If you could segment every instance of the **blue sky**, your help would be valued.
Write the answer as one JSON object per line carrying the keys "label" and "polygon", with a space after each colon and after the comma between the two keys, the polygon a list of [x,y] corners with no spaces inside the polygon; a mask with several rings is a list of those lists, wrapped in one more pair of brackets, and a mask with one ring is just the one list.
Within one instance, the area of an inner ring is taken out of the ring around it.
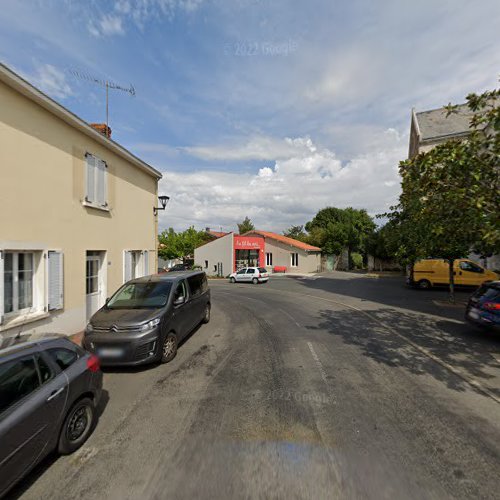
{"label": "blue sky", "polygon": [[110,122],[114,139],[164,173],[159,192],[171,196],[171,202],[160,218],[160,226],[233,229],[248,214],[260,229],[280,231],[293,224],[303,224],[325,205],[365,208],[372,214],[383,212],[396,201],[399,192],[398,161],[407,157],[410,108],[432,109],[450,102],[463,102],[466,93],[497,87],[500,70],[500,1],[422,0],[411,2],[404,0],[314,0],[306,2],[275,0],[125,0],[118,1],[2,0],[0,12],[0,60],[87,121],[105,121],[104,90],[71,74],[74,70],[136,88],[136,97],[113,91],[110,100]]}

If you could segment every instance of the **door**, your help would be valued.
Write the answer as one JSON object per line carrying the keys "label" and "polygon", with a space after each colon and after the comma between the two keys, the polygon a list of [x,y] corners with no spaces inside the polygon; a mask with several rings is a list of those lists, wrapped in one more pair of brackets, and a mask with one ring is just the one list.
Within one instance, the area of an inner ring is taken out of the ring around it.
{"label": "door", "polygon": [[246,273],[247,269],[245,268],[238,271],[235,276],[236,281],[245,281],[246,277]]}
{"label": "door", "polygon": [[181,280],[178,284],[174,292],[173,301],[174,302],[181,297],[184,297],[184,303],[177,305],[173,305],[172,322],[172,327],[175,331],[179,340],[180,340],[191,331],[192,317],[192,305],[190,301],[185,280]]}
{"label": "door", "polygon": [[88,321],[95,312],[104,304],[105,298],[103,264],[103,256],[104,252],[92,251],[88,251],[86,257],[86,317]]}
{"label": "door", "polygon": [[252,268],[248,268],[245,277],[245,281],[249,282],[253,281],[252,280],[256,275],[256,270]]}
{"label": "door", "polygon": [[475,286],[479,286],[484,280],[484,269],[474,263],[470,261],[459,261],[457,267],[456,265],[455,283],[460,285]]}
{"label": "door", "polygon": [[14,482],[48,452],[48,443],[53,440],[59,428],[57,424],[60,420],[67,396],[67,378],[62,374],[57,375],[40,355],[36,354],[20,358],[0,365],[0,441],[2,445],[0,449],[0,495],[3,488]]}
{"label": "door", "polygon": [[333,255],[327,255],[326,258],[326,270],[329,271],[333,271],[335,263],[335,256]]}

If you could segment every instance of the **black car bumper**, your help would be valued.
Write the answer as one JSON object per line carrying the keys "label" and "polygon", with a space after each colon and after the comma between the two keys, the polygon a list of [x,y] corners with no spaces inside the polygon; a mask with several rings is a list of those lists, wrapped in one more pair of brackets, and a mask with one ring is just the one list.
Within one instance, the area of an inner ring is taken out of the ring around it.
{"label": "black car bumper", "polygon": [[98,356],[102,366],[135,366],[154,362],[158,360],[161,354],[160,337],[158,330],[145,336],[140,338],[117,338],[112,335],[104,334],[89,334],[85,335],[82,343],[84,348]]}

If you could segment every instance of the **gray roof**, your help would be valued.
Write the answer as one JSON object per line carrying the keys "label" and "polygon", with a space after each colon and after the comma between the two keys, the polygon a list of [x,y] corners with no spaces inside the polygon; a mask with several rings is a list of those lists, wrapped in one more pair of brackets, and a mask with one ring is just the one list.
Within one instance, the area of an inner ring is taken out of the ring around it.
{"label": "gray roof", "polygon": [[425,141],[442,138],[467,135],[470,131],[470,120],[473,115],[467,104],[463,104],[457,107],[457,112],[447,116],[447,112],[444,108],[421,112],[415,114],[417,120],[420,133],[420,140]]}

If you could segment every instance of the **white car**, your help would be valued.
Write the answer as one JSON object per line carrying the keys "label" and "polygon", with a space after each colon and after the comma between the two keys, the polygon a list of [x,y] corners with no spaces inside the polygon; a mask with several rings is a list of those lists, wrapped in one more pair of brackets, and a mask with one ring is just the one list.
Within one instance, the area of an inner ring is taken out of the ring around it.
{"label": "white car", "polygon": [[269,273],[265,268],[261,267],[248,267],[239,270],[229,276],[229,280],[231,283],[240,282],[251,282],[255,284],[267,282],[269,278]]}

